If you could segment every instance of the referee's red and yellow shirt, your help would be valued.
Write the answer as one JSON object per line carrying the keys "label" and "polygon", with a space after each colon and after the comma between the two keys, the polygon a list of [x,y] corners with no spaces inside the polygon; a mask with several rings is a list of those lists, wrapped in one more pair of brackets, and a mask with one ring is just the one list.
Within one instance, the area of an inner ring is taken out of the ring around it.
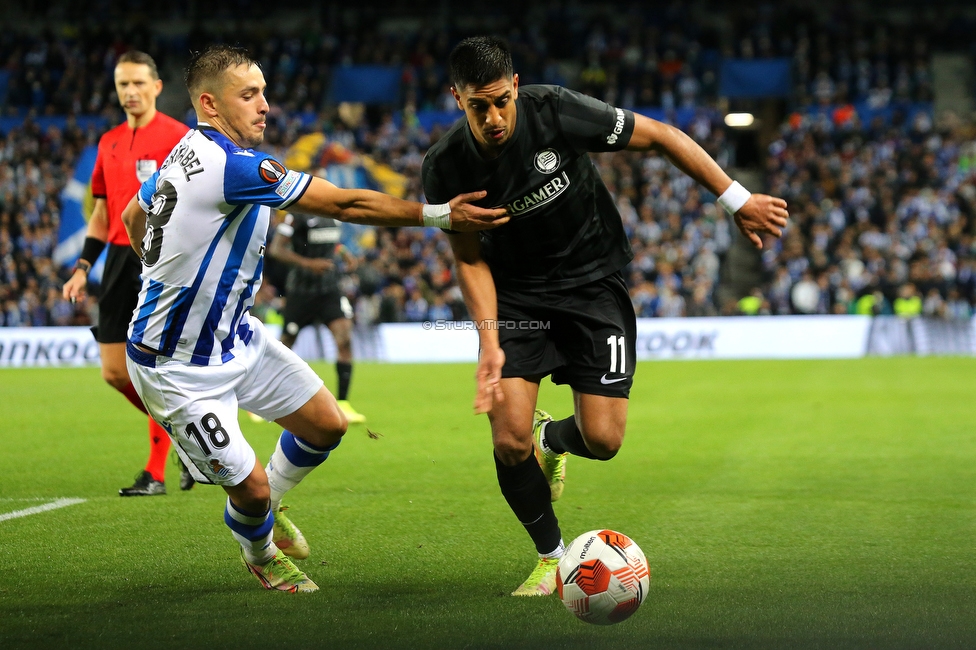
{"label": "referee's red and yellow shirt", "polygon": [[99,141],[97,157],[91,181],[92,194],[96,198],[106,199],[108,218],[108,243],[128,247],[129,242],[120,214],[139,190],[142,183],[150,178],[159,168],[167,156],[189,129],[186,125],[157,111],[155,116],[147,125],[133,129],[126,122],[106,132]]}

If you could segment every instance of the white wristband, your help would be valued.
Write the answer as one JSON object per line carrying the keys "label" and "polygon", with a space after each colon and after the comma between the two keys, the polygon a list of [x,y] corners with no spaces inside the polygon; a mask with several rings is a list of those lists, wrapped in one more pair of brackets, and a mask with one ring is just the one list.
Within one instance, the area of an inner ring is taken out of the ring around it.
{"label": "white wristband", "polygon": [[740,210],[745,203],[749,200],[752,194],[736,181],[734,181],[723,194],[718,197],[717,201],[726,211],[729,215],[733,215]]}
{"label": "white wristband", "polygon": [[422,207],[423,225],[429,227],[435,227],[439,228],[450,229],[451,225],[450,215],[451,209],[449,204],[424,204]]}

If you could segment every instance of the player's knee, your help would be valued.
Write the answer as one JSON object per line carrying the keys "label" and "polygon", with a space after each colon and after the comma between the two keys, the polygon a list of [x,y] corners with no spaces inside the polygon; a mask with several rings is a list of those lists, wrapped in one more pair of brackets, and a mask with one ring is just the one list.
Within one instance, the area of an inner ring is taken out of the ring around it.
{"label": "player's knee", "polygon": [[338,352],[351,352],[351,336],[349,332],[344,330],[340,330],[336,332],[333,332],[334,339]]}
{"label": "player's knee", "polygon": [[316,439],[308,441],[318,446],[323,447],[328,447],[338,443],[348,430],[348,421],[344,414],[338,406],[333,404],[322,412],[316,423]]}
{"label": "player's knee", "polygon": [[[262,506],[265,504],[270,504],[270,488],[267,482],[256,486],[250,494],[253,502]],[[259,509],[255,511],[260,511]]]}
{"label": "player's knee", "polygon": [[103,367],[101,371],[101,375],[104,381],[117,390],[120,391],[124,390],[131,381],[125,368]]}
{"label": "player's knee", "polygon": [[495,454],[502,463],[507,466],[514,466],[524,461],[532,451],[531,441],[528,445],[513,436],[495,440],[494,447]]}
{"label": "player's knee", "polygon": [[620,440],[610,441],[588,442],[587,447],[598,460],[604,461],[612,459],[619,451],[622,441]]}
{"label": "player's knee", "polygon": [[599,460],[610,460],[618,453],[623,441],[623,431],[606,431],[583,432],[584,440],[588,450]]}
{"label": "player's knee", "polygon": [[329,431],[335,436],[337,440],[343,436],[344,436],[348,429],[348,420],[345,415],[340,409],[336,408],[334,418],[329,426]]}
{"label": "player's knee", "polygon": [[244,488],[236,491],[231,500],[239,509],[247,513],[257,515],[268,510],[270,503],[270,487],[267,481],[248,481],[240,487]]}

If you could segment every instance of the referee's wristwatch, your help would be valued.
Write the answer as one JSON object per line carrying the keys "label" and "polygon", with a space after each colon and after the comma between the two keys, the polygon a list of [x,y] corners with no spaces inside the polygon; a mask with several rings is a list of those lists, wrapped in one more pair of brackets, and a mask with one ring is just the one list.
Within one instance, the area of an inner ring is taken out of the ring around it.
{"label": "referee's wristwatch", "polygon": [[82,270],[87,277],[94,263],[99,257],[106,246],[106,242],[94,237],[86,236],[81,253],[74,267],[73,271]]}
{"label": "referee's wristwatch", "polygon": [[92,265],[88,261],[83,259],[79,259],[76,263],[73,269],[72,274],[80,270],[84,273],[86,277],[89,273]]}

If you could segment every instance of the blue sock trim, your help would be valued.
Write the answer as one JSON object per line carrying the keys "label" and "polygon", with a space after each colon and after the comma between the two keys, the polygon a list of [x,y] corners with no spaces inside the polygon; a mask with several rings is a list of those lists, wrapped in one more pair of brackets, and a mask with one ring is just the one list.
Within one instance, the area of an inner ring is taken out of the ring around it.
{"label": "blue sock trim", "polygon": [[225,523],[232,531],[245,538],[251,541],[258,541],[268,536],[273,528],[274,520],[269,511],[265,516],[264,521],[257,525],[252,525],[240,522],[232,517],[229,509],[225,508],[224,519]]}
{"label": "blue sock trim", "polygon": [[298,467],[314,467],[325,461],[329,456],[330,452],[338,446],[338,442],[330,447],[325,449],[318,448],[301,439],[297,439],[291,432],[284,430],[279,438],[282,451],[289,462]]}
{"label": "blue sock trim", "polygon": [[233,509],[234,512],[238,513],[241,517],[245,517],[255,519],[264,519],[268,514],[270,510],[267,510],[261,513],[257,514],[243,510],[228,498],[226,502],[229,507]]}
{"label": "blue sock trim", "polygon": [[287,430],[283,430],[283,434],[287,433],[290,436],[302,446],[315,453],[326,453],[335,449],[341,443],[341,439],[329,447],[318,447],[299,437]]}

